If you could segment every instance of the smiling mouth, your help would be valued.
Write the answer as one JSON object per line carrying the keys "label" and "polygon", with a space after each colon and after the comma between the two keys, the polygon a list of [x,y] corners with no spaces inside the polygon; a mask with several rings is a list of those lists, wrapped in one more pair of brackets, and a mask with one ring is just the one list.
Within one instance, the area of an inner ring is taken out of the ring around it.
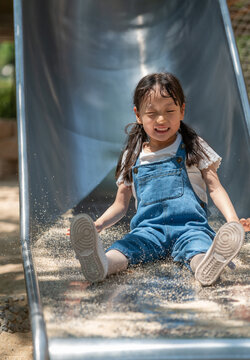
{"label": "smiling mouth", "polygon": [[170,128],[155,128],[155,131],[159,133],[163,133],[167,132]]}

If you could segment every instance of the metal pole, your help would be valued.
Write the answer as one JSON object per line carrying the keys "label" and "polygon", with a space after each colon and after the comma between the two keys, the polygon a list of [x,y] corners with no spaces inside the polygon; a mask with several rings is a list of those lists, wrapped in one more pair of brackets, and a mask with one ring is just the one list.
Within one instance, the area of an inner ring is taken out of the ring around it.
{"label": "metal pole", "polygon": [[23,46],[22,8],[23,2],[20,0],[14,0],[14,19],[15,41],[16,75],[17,118],[18,124],[19,173],[20,201],[20,236],[25,277],[30,313],[30,317],[32,330],[33,344],[33,354],[35,360],[49,360],[48,349],[48,344],[40,298],[37,278],[33,263],[30,245],[30,236],[29,231],[30,227],[29,194],[28,171],[27,148],[27,140],[26,136],[27,132],[26,125],[25,99],[24,82]]}

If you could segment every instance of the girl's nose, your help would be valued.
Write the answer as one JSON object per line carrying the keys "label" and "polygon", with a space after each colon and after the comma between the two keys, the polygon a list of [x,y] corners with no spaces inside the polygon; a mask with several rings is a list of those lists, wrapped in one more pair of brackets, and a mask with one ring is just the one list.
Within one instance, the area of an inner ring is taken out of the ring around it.
{"label": "girl's nose", "polygon": [[157,119],[157,122],[160,124],[167,122],[166,121],[165,117],[163,115],[159,115]]}

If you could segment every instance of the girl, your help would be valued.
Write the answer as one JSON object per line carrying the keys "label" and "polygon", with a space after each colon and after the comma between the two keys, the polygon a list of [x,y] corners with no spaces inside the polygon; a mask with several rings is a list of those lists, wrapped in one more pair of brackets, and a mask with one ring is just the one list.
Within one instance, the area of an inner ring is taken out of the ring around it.
{"label": "girl", "polygon": [[[194,131],[183,122],[185,110],[185,98],[179,80],[170,73],[154,73],[141,79],[134,92],[134,108],[136,122],[129,133],[126,146],[120,157],[116,171],[118,189],[115,201],[100,218],[94,222],[87,214],[77,215],[71,223],[70,233],[72,245],[80,262],[84,277],[91,282],[103,280],[106,276],[126,269],[131,265],[165,258],[170,254],[175,261],[186,263],[194,273],[197,280],[203,285],[210,285],[215,282],[224,268],[239,251],[243,243],[244,229],[226,192],[219,181],[216,171],[219,166],[221,159]],[[131,231],[120,240],[116,241],[105,253],[98,233],[116,223],[126,214],[132,194],[136,200],[137,211],[130,224]],[[214,203],[224,216],[227,221],[216,234],[208,224],[206,186]]]}

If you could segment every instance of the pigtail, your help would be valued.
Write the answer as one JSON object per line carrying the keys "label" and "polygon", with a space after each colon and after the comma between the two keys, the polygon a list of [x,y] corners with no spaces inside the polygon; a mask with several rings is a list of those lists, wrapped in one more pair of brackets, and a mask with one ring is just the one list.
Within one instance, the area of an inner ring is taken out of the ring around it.
{"label": "pigtail", "polygon": [[[125,131],[128,136],[127,138],[125,147],[121,153],[117,164],[115,176],[116,180],[118,179],[121,173],[123,173],[123,179],[131,183],[132,181],[132,167],[135,163],[142,149],[142,146],[145,141],[147,141],[147,135],[143,128],[142,124],[134,123],[130,123],[125,127]],[[127,152],[126,157],[123,163],[123,156],[125,152]],[[131,125],[133,125],[130,131],[127,131]]]}
{"label": "pigtail", "polygon": [[[165,73],[158,73],[150,74],[142,78],[137,85],[134,93],[133,102],[136,109],[140,112],[141,105],[151,91],[155,91],[156,86],[160,86],[160,92],[163,97],[170,97],[174,100],[175,104],[180,106],[180,109],[185,102],[185,97],[179,80],[172,74],[167,72]],[[142,149],[142,146],[144,142],[148,141],[148,137],[141,124],[135,123],[127,125],[125,129],[128,136],[126,141],[126,145],[120,155],[117,166],[115,175],[116,181],[122,173],[123,176],[123,180],[132,183],[132,168],[135,164],[138,157]],[[188,166],[195,165],[199,165],[200,159],[209,159],[209,156],[205,152],[199,141],[199,138],[195,131],[182,121],[181,122],[179,132],[181,133],[186,150],[187,159],[186,160]],[[132,128],[128,133],[128,129],[132,124]],[[123,160],[125,152],[127,154]]]}
{"label": "pigtail", "polygon": [[190,127],[182,121],[181,122],[179,132],[181,133],[183,141],[185,145],[186,153],[186,162],[188,166],[194,165],[198,165],[200,161],[201,160],[206,158],[209,159],[209,157],[205,152],[199,141],[199,138],[196,132]]}

